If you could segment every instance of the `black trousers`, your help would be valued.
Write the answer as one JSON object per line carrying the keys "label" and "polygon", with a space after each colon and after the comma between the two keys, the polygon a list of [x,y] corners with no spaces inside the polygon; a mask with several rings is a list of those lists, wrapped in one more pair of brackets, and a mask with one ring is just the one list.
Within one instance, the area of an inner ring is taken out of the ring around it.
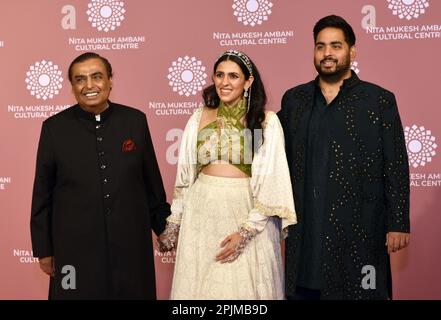
{"label": "black trousers", "polygon": [[316,290],[297,286],[296,290],[294,295],[287,295],[287,300],[320,300],[321,294],[320,290]]}

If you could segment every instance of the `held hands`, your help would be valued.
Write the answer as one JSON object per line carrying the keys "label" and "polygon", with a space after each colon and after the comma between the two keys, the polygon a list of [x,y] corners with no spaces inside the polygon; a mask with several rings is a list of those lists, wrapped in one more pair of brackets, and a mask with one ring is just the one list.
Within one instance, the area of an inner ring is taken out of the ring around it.
{"label": "held hands", "polygon": [[50,257],[39,258],[39,264],[42,271],[48,275],[52,277],[55,275],[54,270],[54,260],[53,256],[48,256]]}
{"label": "held hands", "polygon": [[242,227],[239,231],[232,234],[225,238],[220,245],[223,250],[219,252],[216,256],[216,261],[220,261],[221,263],[232,262],[237,259],[237,258],[243,251],[245,247],[251,239],[255,237],[255,233]]}
{"label": "held hands", "polygon": [[396,252],[406,247],[409,243],[410,239],[410,235],[409,233],[397,232],[388,232],[386,235],[386,241],[385,245],[386,245],[388,250],[388,254]]}
{"label": "held hands", "polygon": [[166,252],[176,248],[179,234],[180,225],[174,223],[168,222],[167,223],[166,227],[164,231],[157,239],[157,246],[159,251],[162,252]]}

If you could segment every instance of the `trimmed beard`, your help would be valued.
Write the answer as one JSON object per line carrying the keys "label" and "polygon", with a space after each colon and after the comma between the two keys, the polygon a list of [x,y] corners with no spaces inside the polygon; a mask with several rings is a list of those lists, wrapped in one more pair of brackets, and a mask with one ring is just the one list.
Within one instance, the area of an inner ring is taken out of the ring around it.
{"label": "trimmed beard", "polygon": [[[321,78],[329,82],[335,82],[341,80],[347,73],[351,68],[350,56],[348,55],[346,59],[340,64],[334,59],[324,59],[319,62],[319,64],[315,64],[315,67],[320,77]],[[336,64],[335,70],[331,72],[326,72],[322,71],[321,67],[321,63],[326,60],[333,60]]]}

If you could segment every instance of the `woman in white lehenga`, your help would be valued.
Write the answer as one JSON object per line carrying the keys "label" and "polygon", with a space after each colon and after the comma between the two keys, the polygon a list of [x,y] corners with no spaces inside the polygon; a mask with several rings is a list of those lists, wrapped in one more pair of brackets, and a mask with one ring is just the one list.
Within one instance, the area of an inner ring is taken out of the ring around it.
{"label": "woman in white lehenga", "polygon": [[266,96],[260,76],[254,64],[244,53],[229,49],[219,57],[214,65],[213,84],[204,90],[205,107],[196,110],[187,124],[181,143],[175,188],[171,214],[168,219],[165,236],[158,244],[160,251],[171,250],[177,246],[176,260],[170,299],[284,299],[284,278],[281,248],[281,241],[289,225],[296,223],[296,218],[292,190],[284,146],[283,132],[279,121],[274,112],[265,112]]}

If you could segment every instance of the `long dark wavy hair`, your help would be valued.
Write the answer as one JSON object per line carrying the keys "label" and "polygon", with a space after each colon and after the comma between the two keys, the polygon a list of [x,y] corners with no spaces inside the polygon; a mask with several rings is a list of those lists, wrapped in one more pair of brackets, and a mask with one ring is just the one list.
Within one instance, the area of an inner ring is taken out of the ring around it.
{"label": "long dark wavy hair", "polygon": [[[250,106],[249,110],[245,118],[246,126],[252,133],[257,132],[254,130],[262,130],[262,124],[265,119],[265,108],[267,101],[267,97],[265,91],[264,86],[257,68],[253,62],[249,59],[252,66],[253,77],[254,79],[250,89],[251,89]],[[220,99],[216,91],[215,85],[213,84],[203,90],[203,98],[206,106],[215,110],[220,104]],[[250,77],[250,73],[247,67],[241,59],[234,55],[224,54],[214,63],[213,74],[215,74],[219,64],[224,61],[234,61],[241,69],[247,81]],[[263,135],[258,135],[252,134],[253,146],[259,147],[263,142]]]}

